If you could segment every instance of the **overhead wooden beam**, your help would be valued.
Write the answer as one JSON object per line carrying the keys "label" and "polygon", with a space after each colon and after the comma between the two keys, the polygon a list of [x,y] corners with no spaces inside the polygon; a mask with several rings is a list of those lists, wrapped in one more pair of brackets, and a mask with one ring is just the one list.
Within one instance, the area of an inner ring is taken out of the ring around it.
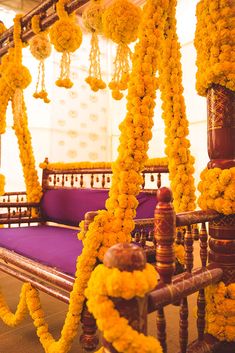
{"label": "overhead wooden beam", "polygon": [[[41,15],[40,25],[41,29],[45,30],[51,26],[55,22],[58,20],[58,16],[56,12],[55,5],[59,0],[46,0],[40,4],[24,16],[23,16],[21,20],[22,26],[22,41],[26,42],[34,36],[34,33],[31,28],[31,20],[33,16],[37,15]],[[3,33],[3,34],[0,38],[0,57],[7,53],[8,49],[14,46],[13,35],[13,26]],[[88,0],[71,0],[66,6],[66,11],[70,14],[88,2]]]}

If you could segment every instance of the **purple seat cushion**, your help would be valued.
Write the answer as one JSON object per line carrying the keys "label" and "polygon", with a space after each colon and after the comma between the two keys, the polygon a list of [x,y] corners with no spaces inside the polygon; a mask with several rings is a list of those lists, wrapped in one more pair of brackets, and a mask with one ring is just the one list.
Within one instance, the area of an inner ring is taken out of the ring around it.
{"label": "purple seat cushion", "polygon": [[[79,222],[84,219],[85,213],[89,211],[96,211],[101,209],[105,209],[105,202],[108,197],[109,190],[99,189],[60,189],[56,190],[48,190],[44,193],[41,204],[42,215],[49,221],[78,226]],[[152,218],[154,215],[154,210],[157,202],[156,195],[146,192],[141,192],[138,196],[139,205],[138,205],[136,218]]]}
{"label": "purple seat cushion", "polygon": [[83,246],[81,241],[77,237],[78,231],[61,227],[47,226],[29,226],[31,227],[9,228],[0,228],[0,246],[10,250],[12,250],[19,254],[43,264],[57,269],[63,272],[74,276],[76,268],[76,262],[77,256],[81,254]]}

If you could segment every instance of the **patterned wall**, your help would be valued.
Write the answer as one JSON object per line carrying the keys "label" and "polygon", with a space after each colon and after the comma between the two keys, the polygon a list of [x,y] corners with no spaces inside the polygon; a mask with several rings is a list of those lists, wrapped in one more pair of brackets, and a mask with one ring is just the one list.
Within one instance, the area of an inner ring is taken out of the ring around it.
{"label": "patterned wall", "polygon": [[[110,95],[107,89],[96,92],[91,91],[90,87],[84,80],[88,76],[89,62],[89,43],[90,37],[87,35],[83,37],[83,42],[77,53],[72,56],[71,77],[75,85],[69,90],[53,86],[52,99],[51,120],[52,124],[51,147],[51,159],[54,161],[65,161],[69,162],[78,161],[104,161],[110,159],[109,138],[109,105]],[[102,68],[109,68],[108,56],[106,54],[108,48],[106,41],[100,40]],[[59,75],[59,65],[60,55],[54,52],[54,82]],[[103,79],[107,81],[108,72],[103,70]]]}

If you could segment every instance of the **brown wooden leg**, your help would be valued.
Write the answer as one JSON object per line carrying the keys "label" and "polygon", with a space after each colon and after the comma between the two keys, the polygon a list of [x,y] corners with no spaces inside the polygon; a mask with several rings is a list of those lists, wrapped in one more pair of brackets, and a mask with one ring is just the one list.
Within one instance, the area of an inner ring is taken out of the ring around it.
{"label": "brown wooden leg", "polygon": [[97,346],[99,342],[99,339],[97,333],[97,329],[96,322],[93,316],[88,310],[86,305],[85,303],[84,308],[81,317],[82,327],[82,331],[83,331],[80,337],[80,342],[82,346],[85,350],[90,351],[94,350]]}

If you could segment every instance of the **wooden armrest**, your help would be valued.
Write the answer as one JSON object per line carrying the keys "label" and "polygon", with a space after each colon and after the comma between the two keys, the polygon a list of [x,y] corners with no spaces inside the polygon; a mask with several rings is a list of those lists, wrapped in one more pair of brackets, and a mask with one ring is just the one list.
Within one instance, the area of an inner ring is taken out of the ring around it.
{"label": "wooden armrest", "polygon": [[0,202],[0,211],[2,211],[0,214],[0,224],[15,224],[26,223],[41,222],[42,220],[41,216],[40,215],[40,203],[36,202]]}

